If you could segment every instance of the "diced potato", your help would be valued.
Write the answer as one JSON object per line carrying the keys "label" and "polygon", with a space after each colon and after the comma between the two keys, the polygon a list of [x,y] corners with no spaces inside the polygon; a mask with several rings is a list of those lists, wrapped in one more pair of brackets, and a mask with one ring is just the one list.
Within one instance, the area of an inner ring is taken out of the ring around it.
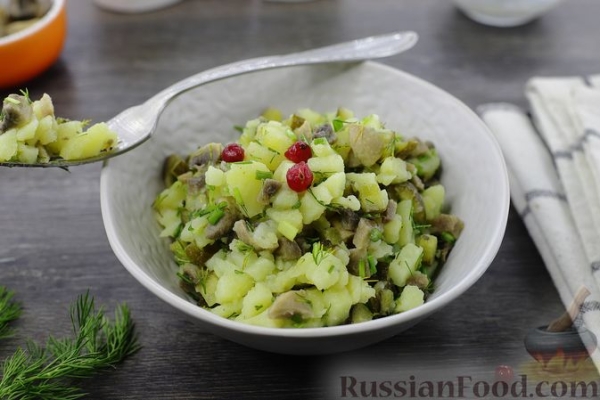
{"label": "diced potato", "polygon": [[20,141],[25,141],[34,138],[38,127],[39,122],[37,119],[33,119],[29,123],[17,129],[17,139]]}
{"label": "diced potato", "polygon": [[438,240],[436,236],[428,234],[423,234],[418,238],[417,243],[419,246],[423,248],[423,262],[429,264],[430,264],[434,261],[437,248]]}
{"label": "diced potato", "polygon": [[248,145],[246,153],[246,158],[264,164],[270,171],[274,171],[279,165],[283,160],[283,157],[278,153],[263,146],[257,142],[253,141]]}
{"label": "diced potato", "polygon": [[279,210],[283,210],[292,209],[300,206],[298,193],[292,190],[287,187],[282,186],[273,197],[272,204],[273,208]]}
{"label": "diced potato", "polygon": [[305,192],[302,197],[301,200],[300,210],[303,216],[303,224],[307,225],[317,220],[325,211],[326,207],[318,202],[312,194]]}
{"label": "diced potato", "polygon": [[414,231],[412,221],[412,200],[408,199],[406,200],[402,200],[399,204],[398,202],[397,212],[401,217],[402,223],[399,235],[399,239],[397,243],[401,246],[403,246],[409,243],[414,243]]}
{"label": "diced potato", "polygon": [[157,218],[158,222],[164,227],[159,236],[162,237],[174,237],[180,227],[182,223],[180,217],[176,209],[163,209]]}
{"label": "diced potato", "polygon": [[222,277],[224,275],[237,269],[241,269],[241,266],[235,264],[229,261],[229,257],[227,257],[223,251],[219,251],[205,263],[205,265],[209,271],[213,271],[218,278]]}
{"label": "diced potato", "polygon": [[287,180],[286,178],[287,172],[291,167],[295,165],[292,161],[287,160],[283,160],[279,165],[273,174],[273,179],[274,179],[282,183],[283,183],[284,187],[281,189],[287,188],[285,189],[289,189],[287,185]]}
{"label": "diced potato", "polygon": [[383,225],[383,236],[385,241],[390,244],[394,244],[398,242],[400,238],[400,233],[402,226],[402,217],[397,214],[393,216],[392,220],[388,222]]}
{"label": "diced potato", "polygon": [[239,141],[242,146],[247,147],[254,138],[255,137],[257,128],[262,122],[260,118],[255,118],[257,119],[249,120],[246,124],[243,129],[242,135],[240,136]]}
{"label": "diced potato", "polygon": [[346,285],[348,278],[348,272],[343,263],[339,259],[329,252],[322,250],[321,256],[317,257],[317,261],[316,263],[313,254],[306,254],[298,261],[303,263],[305,267],[305,275],[309,283],[314,284],[317,289],[323,290],[337,284]]}
{"label": "diced potato", "polygon": [[209,307],[211,307],[217,303],[215,295],[217,284],[219,279],[215,273],[211,272],[196,286],[195,290],[202,296]]}
{"label": "diced potato", "polygon": [[353,211],[357,211],[360,210],[361,204],[360,206],[360,201],[354,195],[350,195],[346,197],[337,197],[333,199],[331,203],[337,205],[344,207],[342,208],[347,208]]}
{"label": "diced potato", "polygon": [[408,279],[418,268],[420,265],[423,249],[415,244],[409,243],[401,249],[399,253],[389,266],[388,273],[394,284],[399,287],[405,286]]}
{"label": "diced potato", "polygon": [[275,121],[269,121],[268,123],[260,125],[257,130],[256,139],[260,141],[264,147],[273,150],[279,154],[284,158],[284,153],[294,144],[295,140],[288,135],[289,127],[285,126],[279,122]]}
{"label": "diced potato", "polygon": [[344,172],[337,172],[328,177],[325,181],[321,183],[318,187],[326,188],[329,193],[331,198],[337,198],[343,196],[344,191],[346,183],[346,177]]}
{"label": "diced potato", "polygon": [[277,121],[281,122],[283,118],[281,110],[278,109],[273,107],[268,107],[262,112],[261,116],[266,119],[269,120]]}
{"label": "diced potato", "polygon": [[[197,247],[201,249],[214,242],[212,239],[208,239],[204,233],[206,228],[209,224],[207,217],[202,217],[191,221],[191,231],[193,234],[193,241]],[[181,232],[186,232],[185,227]],[[190,229],[186,230],[190,232]]]}
{"label": "diced potato", "polygon": [[249,290],[243,300],[241,315],[244,318],[249,318],[257,315],[265,311],[273,302],[273,295],[268,286],[263,283],[257,283],[253,288]]}
{"label": "diced potato", "polygon": [[270,207],[267,211],[267,216],[279,224],[283,222],[286,222],[293,227],[297,231],[301,231],[303,228],[303,218],[302,214],[299,209],[294,209],[282,211]]}
{"label": "diced potato", "polygon": [[297,110],[295,114],[309,122],[313,128],[318,126],[328,121],[327,120],[326,117],[319,113],[313,110],[306,108]]}
{"label": "diced potato", "polygon": [[342,324],[348,317],[353,303],[352,298],[348,291],[345,287],[336,286],[323,292],[325,303],[328,304],[327,313],[322,317],[326,326],[333,326]]}
{"label": "diced potato", "polygon": [[315,176],[319,178],[325,178],[330,176],[338,172],[344,172],[344,162],[341,156],[336,154],[326,156],[322,157],[313,157],[308,160],[307,163],[309,167]]}
{"label": "diced potato", "polygon": [[239,298],[232,302],[220,304],[215,307],[208,309],[213,313],[227,319],[236,319],[240,315],[242,308],[242,300],[243,299]]}
{"label": "diced potato", "polygon": [[415,308],[424,303],[424,292],[416,286],[410,285],[404,286],[404,288],[396,304],[395,312],[399,313]]}
{"label": "diced potato", "polygon": [[44,93],[42,97],[38,100],[32,103],[32,107],[34,114],[38,120],[42,120],[44,118],[49,116],[54,118],[54,107],[51,99],[48,94]]}
{"label": "diced potato", "polygon": [[347,173],[346,176],[347,180],[351,183],[355,190],[358,191],[361,208],[366,212],[382,211],[386,209],[388,204],[388,192],[384,189],[380,189],[374,173]]}
{"label": "diced potato", "polygon": [[239,316],[238,320],[246,324],[264,327],[273,328],[284,328],[286,324],[286,320],[282,319],[273,319],[268,316],[268,312],[262,312],[252,317],[244,318],[244,316]]}
{"label": "diced potato", "polygon": [[366,303],[370,298],[374,297],[376,293],[374,288],[370,286],[368,282],[357,276],[350,274],[347,286],[346,286],[348,291],[351,296],[352,300],[352,304],[362,303]]}
{"label": "diced potato", "polygon": [[215,298],[218,303],[222,304],[242,299],[254,285],[254,281],[251,276],[239,270],[235,270],[226,273],[222,276],[218,280],[215,292]]}
{"label": "diced potato", "polygon": [[58,124],[57,129],[57,137],[55,142],[48,143],[47,148],[54,154],[59,154],[62,147],[69,141],[74,137],[81,133],[83,129],[81,121],[69,121]]}
{"label": "diced potato", "polygon": [[407,181],[412,177],[410,172],[406,168],[406,162],[401,159],[394,157],[388,157],[384,159],[381,165],[380,170],[377,176],[377,181],[385,185],[395,184]]}
{"label": "diced potato", "polygon": [[286,238],[291,241],[293,241],[300,230],[297,228],[289,222],[284,220],[285,221],[280,221],[277,226],[277,229],[279,233],[280,233]]}
{"label": "diced potato", "polygon": [[247,264],[244,268],[244,272],[251,276],[255,281],[260,282],[265,281],[266,277],[275,272],[276,267],[272,259],[265,257],[261,256],[256,259],[257,260]]}
{"label": "diced potato", "polygon": [[36,163],[39,151],[37,147],[27,145],[23,143],[18,143],[17,159],[21,162],[26,163]]}
{"label": "diced potato", "polygon": [[437,184],[431,186],[424,190],[422,194],[423,200],[425,206],[425,210],[426,220],[430,221],[440,215],[444,203],[445,195],[445,188],[441,184]]}
{"label": "diced potato", "polygon": [[259,223],[252,233],[253,240],[263,249],[273,249],[277,248],[278,244],[277,233],[277,223],[271,220],[267,220],[269,221]]}
{"label": "diced potato", "polygon": [[153,206],[157,210],[166,209],[168,208],[173,209],[177,209],[182,207],[183,203],[186,198],[187,194],[187,187],[180,181],[176,181],[172,186],[168,188],[163,190],[156,199]]}
{"label": "diced potato", "polygon": [[92,126],[85,132],[73,137],[64,144],[59,153],[62,158],[66,160],[72,160],[83,159],[95,156],[102,152],[111,150],[117,144],[117,134],[109,129],[108,125],[104,123],[99,123]]}
{"label": "diced potato", "polygon": [[12,129],[0,135],[0,162],[8,161],[12,159],[17,153],[18,149],[17,137],[17,133],[15,129]]}
{"label": "diced potato", "polygon": [[329,205],[333,199],[333,197],[330,192],[326,186],[319,185],[317,186],[312,188],[311,191],[311,195],[315,197],[318,202],[325,205]]}
{"label": "diced potato", "polygon": [[55,119],[52,115],[48,115],[39,120],[39,123],[35,135],[40,144],[45,145],[54,142],[58,139],[57,126]]}
{"label": "diced potato", "polygon": [[207,185],[216,186],[222,186],[225,182],[225,178],[224,173],[225,172],[220,169],[216,168],[211,165],[208,169],[205,174],[205,180]]}
{"label": "diced potato", "polygon": [[262,163],[254,161],[239,163],[232,163],[230,169],[225,174],[225,178],[229,191],[234,198],[238,207],[243,214],[248,217],[252,217],[263,212],[265,205],[257,200],[260,191],[262,187],[262,181],[256,178],[257,171],[266,172],[270,170]]}
{"label": "diced potato", "polygon": [[336,155],[335,151],[326,139],[314,139],[310,144],[311,149],[314,157],[323,158],[332,155]]}

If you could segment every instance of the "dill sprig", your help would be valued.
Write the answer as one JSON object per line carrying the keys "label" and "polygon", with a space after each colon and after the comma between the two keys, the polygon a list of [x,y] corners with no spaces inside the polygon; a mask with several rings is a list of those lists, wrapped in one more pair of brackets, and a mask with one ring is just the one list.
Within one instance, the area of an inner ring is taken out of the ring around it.
{"label": "dill sprig", "polygon": [[0,339],[5,338],[11,336],[13,332],[11,328],[9,327],[9,323],[18,318],[21,314],[22,310],[20,306],[16,303],[11,300],[14,294],[13,292],[8,290],[4,287],[0,286]]}
{"label": "dill sprig", "polygon": [[17,399],[57,399],[68,400],[82,398],[85,394],[76,384],[77,379],[90,377],[102,369],[113,367],[140,348],[128,308],[125,304],[117,306],[112,322],[105,316],[103,308],[96,309],[93,298],[86,292],[71,306],[70,313],[74,337],[59,339],[49,336],[45,346],[29,341],[25,349],[20,348],[4,361],[0,383],[0,398],[8,400]]}

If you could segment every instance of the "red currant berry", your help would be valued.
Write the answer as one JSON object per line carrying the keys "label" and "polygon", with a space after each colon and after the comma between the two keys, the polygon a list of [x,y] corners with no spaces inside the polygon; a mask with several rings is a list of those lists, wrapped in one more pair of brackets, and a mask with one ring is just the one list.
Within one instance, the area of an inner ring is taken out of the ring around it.
{"label": "red currant berry", "polygon": [[244,150],[239,144],[235,143],[230,144],[226,145],[222,152],[221,157],[223,161],[230,162],[238,162],[244,160]]}
{"label": "red currant berry", "polygon": [[297,192],[301,192],[307,190],[311,185],[313,181],[313,174],[308,165],[303,161],[296,164],[290,168],[287,172],[286,177],[288,185],[291,189]]}
{"label": "red currant berry", "polygon": [[305,162],[312,156],[312,152],[310,146],[306,142],[302,141],[298,141],[288,148],[288,150],[283,154],[290,160],[297,163],[304,161]]}

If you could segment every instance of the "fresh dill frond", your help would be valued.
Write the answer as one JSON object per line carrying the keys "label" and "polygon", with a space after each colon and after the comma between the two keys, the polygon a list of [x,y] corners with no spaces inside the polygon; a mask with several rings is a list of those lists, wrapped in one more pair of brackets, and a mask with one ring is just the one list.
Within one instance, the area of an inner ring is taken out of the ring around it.
{"label": "fresh dill frond", "polygon": [[29,104],[33,103],[32,102],[32,100],[31,100],[28,88],[25,88],[20,90],[21,95],[26,99]]}
{"label": "fresh dill frond", "polygon": [[0,286],[0,339],[5,338],[11,336],[13,332],[11,328],[9,327],[9,323],[17,319],[21,314],[22,310],[19,304],[11,300],[14,295],[14,292],[8,290],[4,287]]}
{"label": "fresh dill frond", "polygon": [[67,400],[80,398],[85,395],[76,384],[77,379],[90,377],[101,370],[114,366],[128,356],[140,349],[128,307],[124,304],[117,306],[112,321],[105,316],[103,308],[96,309],[93,298],[86,292],[71,306],[70,313],[73,330],[73,337],[61,339],[50,336],[44,346],[29,340],[25,349],[20,348],[12,355],[5,359],[2,369],[2,376],[0,380],[0,399],[58,399]]}

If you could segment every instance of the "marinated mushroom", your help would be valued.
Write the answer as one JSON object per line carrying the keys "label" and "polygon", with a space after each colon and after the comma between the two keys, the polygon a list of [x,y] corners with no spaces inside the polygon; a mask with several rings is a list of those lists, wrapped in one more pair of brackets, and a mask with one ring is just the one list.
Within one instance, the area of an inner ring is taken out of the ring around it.
{"label": "marinated mushroom", "polygon": [[360,220],[360,214],[354,211],[347,208],[343,208],[340,212],[340,217],[341,227],[346,230],[351,231],[356,230]]}
{"label": "marinated mushroom", "polygon": [[272,198],[277,192],[281,187],[282,185],[278,180],[268,178],[264,180],[260,193],[259,191],[258,201],[263,204],[269,204]]}
{"label": "marinated mushroom", "polygon": [[210,224],[206,227],[205,232],[206,237],[211,240],[215,240],[223,236],[224,236],[230,232],[235,222],[240,218],[240,214],[235,204],[231,200],[227,199],[227,205],[222,209],[224,213],[215,225]]}
{"label": "marinated mushroom", "polygon": [[357,249],[366,249],[371,241],[370,237],[372,230],[377,228],[378,226],[376,222],[365,218],[360,218],[359,222],[352,242]]}
{"label": "marinated mushroom", "polygon": [[190,168],[194,168],[199,169],[199,167],[209,165],[213,165],[219,162],[221,158],[221,154],[224,146],[220,143],[208,143],[195,151],[191,153],[188,159],[188,164]]}
{"label": "marinated mushroom", "polygon": [[239,240],[253,247],[256,251],[269,250],[271,251],[276,249],[279,245],[277,241],[271,246],[265,246],[257,241],[254,236],[250,231],[248,227],[248,222],[243,219],[240,219],[233,224],[233,230],[236,234]]}
{"label": "marinated mushroom", "polygon": [[302,251],[299,245],[294,241],[292,241],[282,236],[279,240],[279,245],[277,249],[274,254],[278,257],[285,261],[296,260],[302,256]]}
{"label": "marinated mushroom", "polygon": [[398,203],[391,199],[388,201],[388,205],[386,208],[385,212],[383,213],[382,220],[384,223],[392,220],[396,214],[397,208],[397,204]]}
{"label": "marinated mushroom", "polygon": [[268,316],[273,319],[282,318],[290,318],[298,315],[301,319],[313,318],[313,310],[304,298],[304,290],[298,290],[296,291],[288,291],[283,293],[276,297],[273,303],[268,310]]}
{"label": "marinated mushroom", "polygon": [[313,134],[313,138],[324,138],[331,144],[336,142],[337,138],[332,126],[330,123],[325,123],[316,128]]}
{"label": "marinated mushroom", "polygon": [[52,4],[52,0],[8,0],[6,6],[0,5],[0,37],[16,33],[26,28],[39,21],[47,12],[50,8]]}
{"label": "marinated mushroom", "polygon": [[363,166],[370,167],[374,165],[382,156],[384,151],[391,139],[385,136],[391,136],[380,132],[368,126],[357,124],[351,124],[349,127],[349,136],[350,144],[353,153]]}
{"label": "marinated mushroom", "polygon": [[17,127],[26,123],[31,120],[33,112],[30,102],[25,96],[15,94],[11,94],[4,100],[2,110],[2,119],[0,123],[0,132],[5,132],[12,128]]}
{"label": "marinated mushroom", "polygon": [[431,233],[437,233],[442,234],[446,233],[451,234],[454,240],[459,237],[464,227],[464,222],[455,215],[447,214],[441,214],[431,220]]}

